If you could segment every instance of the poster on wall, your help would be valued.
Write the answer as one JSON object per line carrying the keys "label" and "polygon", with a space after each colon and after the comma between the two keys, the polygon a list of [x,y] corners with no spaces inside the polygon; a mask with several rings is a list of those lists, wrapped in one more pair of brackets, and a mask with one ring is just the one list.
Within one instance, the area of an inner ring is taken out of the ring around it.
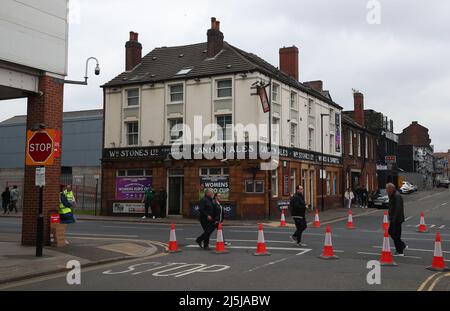
{"label": "poster on wall", "polygon": [[145,212],[145,208],[143,203],[125,203],[121,202],[123,203],[113,203],[113,213],[117,214],[121,213],[126,214],[144,214]]}
{"label": "poster on wall", "polygon": [[[231,203],[221,203],[222,206],[224,210],[224,218],[227,219],[235,219],[236,217],[236,205]],[[194,218],[198,218],[199,214],[199,202],[191,202],[190,205],[190,216]]]}
{"label": "poster on wall", "polygon": [[137,178],[129,177],[116,177],[116,200],[141,200],[146,189],[152,186],[152,177],[135,177]]}
{"label": "poster on wall", "polygon": [[214,193],[220,193],[222,201],[228,201],[229,199],[229,176],[201,176],[200,179],[200,184],[199,199],[203,198],[204,196],[204,189],[208,188],[212,188],[214,191]]}
{"label": "poster on wall", "polygon": [[341,152],[341,143],[340,122],[340,114],[336,114],[335,117],[336,118],[335,122],[336,128],[335,135],[336,143],[335,141],[336,152]]}

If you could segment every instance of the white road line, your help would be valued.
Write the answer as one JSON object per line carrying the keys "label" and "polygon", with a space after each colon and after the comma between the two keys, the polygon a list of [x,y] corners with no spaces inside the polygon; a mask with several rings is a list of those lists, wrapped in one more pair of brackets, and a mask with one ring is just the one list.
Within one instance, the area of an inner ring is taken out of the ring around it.
{"label": "white road line", "polygon": [[[266,247],[267,250],[281,250],[301,252],[310,251],[311,249],[298,248],[294,248],[276,247]],[[256,249],[256,247],[250,246],[228,246],[225,248],[230,249]],[[186,245],[185,248],[199,248],[199,246],[197,245]]]}
{"label": "white road line", "polygon": [[448,202],[444,202],[446,203],[442,203],[441,206],[443,206],[447,205]]}
{"label": "white road line", "polygon": [[[377,253],[363,252],[357,252],[358,254],[371,255],[379,256],[382,254]],[[402,257],[406,258],[419,259],[423,259],[422,257],[412,256],[406,256],[406,255]],[[392,257],[400,257],[395,255]]]}
{"label": "white road line", "polygon": [[103,234],[79,233],[75,233],[71,232],[73,233],[66,233],[67,236],[91,236],[108,237],[125,237],[136,238],[140,236],[136,235],[117,235],[107,234]]}
{"label": "white road line", "polygon": [[[264,233],[265,235],[270,234],[291,234],[292,236],[292,232],[290,231],[273,231],[265,230]],[[224,232],[243,233],[258,233],[258,231],[236,230],[224,230]],[[303,235],[318,236],[324,237],[325,235],[326,234],[312,233],[304,232]],[[333,234],[333,237],[337,237],[338,235]]]}
{"label": "white road line", "polygon": [[[269,240],[265,240],[266,243],[282,243],[295,245],[294,242],[290,241],[285,241]],[[257,240],[251,240],[233,239],[226,239],[226,241],[233,242],[250,242],[257,243]],[[187,240],[196,240],[196,238],[184,238]],[[210,241],[216,241],[216,239],[210,239]]]}
{"label": "white road line", "polygon": [[[442,225],[438,228],[440,229],[444,229],[446,226],[447,225]],[[442,235],[442,234],[441,233],[441,235]]]}
{"label": "white road line", "polygon": [[277,261],[271,262],[267,264],[259,266],[258,266],[247,271],[248,272],[252,272],[259,269],[280,263],[287,260],[288,259],[290,258],[284,258],[282,259],[281,259]]}
{"label": "white road line", "polygon": [[[405,251],[413,251],[426,252],[430,252],[434,253],[434,250],[417,249],[411,248],[409,248]],[[378,246],[373,246],[373,248],[382,249],[382,247]],[[450,251],[441,251],[444,253],[449,253],[450,255]],[[396,249],[393,247],[391,247],[391,249]]]}
{"label": "white road line", "polygon": [[412,216],[408,217],[405,219],[405,222],[410,221],[408,220],[412,219]]}
{"label": "white road line", "polygon": [[[125,226],[102,226],[100,227],[106,228],[110,228],[125,229],[129,229],[146,230],[170,230],[170,227],[153,228],[147,227],[141,228],[137,227]],[[185,229],[179,229],[179,228],[175,230],[178,231],[182,231]]]}
{"label": "white road line", "polygon": [[434,224],[430,226],[430,228],[434,228],[436,225],[435,226]]}

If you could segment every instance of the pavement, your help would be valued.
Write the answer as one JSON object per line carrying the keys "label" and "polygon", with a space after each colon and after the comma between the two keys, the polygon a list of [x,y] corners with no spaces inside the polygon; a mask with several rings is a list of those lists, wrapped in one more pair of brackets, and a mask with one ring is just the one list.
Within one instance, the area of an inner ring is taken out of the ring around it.
{"label": "pavement", "polygon": [[[90,218],[78,217],[79,221],[68,228],[69,246],[61,249],[45,249],[44,254],[49,258],[33,259],[34,249],[21,248],[15,241],[17,249],[11,249],[5,257],[3,243],[15,243],[10,241],[0,243],[0,267],[5,266],[9,259],[10,277],[19,270],[24,276],[20,281],[16,279],[0,285],[1,290],[38,290],[42,288],[49,290],[217,290],[369,290],[425,290],[450,290],[450,273],[434,272],[424,269],[432,263],[435,233],[438,229],[441,233],[444,255],[449,266],[450,248],[450,190],[432,190],[404,196],[407,221],[403,226],[403,238],[410,247],[404,258],[395,257],[398,267],[381,267],[381,284],[371,285],[367,284],[368,262],[379,259],[383,237],[381,226],[383,210],[353,208],[356,229],[349,231],[346,227],[347,209],[330,210],[320,214],[322,225],[320,229],[310,228],[305,232],[303,242],[308,245],[300,249],[288,239],[293,227],[279,228],[279,221],[265,222],[264,231],[267,247],[272,256],[253,257],[256,246],[257,230],[256,221],[227,221],[224,231],[225,240],[231,242],[230,254],[218,255],[199,249],[194,240],[201,232],[196,220],[170,219],[157,220],[121,219],[105,217]],[[49,266],[59,264],[58,268],[63,268],[68,259],[80,258],[82,264],[82,283],[76,286],[67,285],[65,271],[55,271],[39,277],[26,278],[26,266],[33,265],[33,273],[42,270],[46,259]],[[323,249],[325,223],[332,227],[334,252],[341,258],[333,262],[317,259]],[[0,242],[9,236],[20,235],[21,218],[13,217],[0,218]],[[169,237],[169,226],[172,222],[177,223],[177,241],[182,252],[174,254],[165,253],[164,249]],[[421,211],[424,211],[430,232],[424,234],[416,233]],[[147,253],[137,251],[147,247],[142,242],[157,250]],[[211,246],[215,244],[215,233],[211,240]],[[9,257],[20,254],[28,258]],[[115,258],[119,261],[101,262]],[[130,254],[124,254],[123,249],[128,249]],[[308,219],[313,221],[313,215],[309,214]],[[91,266],[83,265],[90,262]]]}

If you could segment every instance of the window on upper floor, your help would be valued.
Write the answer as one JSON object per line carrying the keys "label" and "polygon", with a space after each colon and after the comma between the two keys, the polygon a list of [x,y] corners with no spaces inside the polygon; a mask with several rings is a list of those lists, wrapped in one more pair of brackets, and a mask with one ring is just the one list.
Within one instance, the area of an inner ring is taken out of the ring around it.
{"label": "window on upper floor", "polygon": [[362,134],[358,133],[357,142],[357,151],[358,157],[361,157],[361,135]]}
{"label": "window on upper floor", "polygon": [[218,128],[217,127],[218,133],[218,139],[221,140],[225,141],[233,139],[232,138],[232,127],[231,129],[232,123],[232,115],[219,115],[221,116],[216,116],[216,121]]}
{"label": "window on upper floor", "polygon": [[314,114],[314,100],[312,99],[308,99],[308,114],[309,116],[313,116]]}
{"label": "window on upper floor", "polygon": [[272,120],[272,143],[279,145],[280,143],[280,118],[276,117],[273,117]]}
{"label": "window on upper floor", "polygon": [[365,138],[365,157],[366,159],[369,158],[369,140],[367,136]]}
{"label": "window on upper floor", "polygon": [[314,146],[314,129],[310,128],[308,130],[308,148],[309,150],[313,150]]}
{"label": "window on upper floor", "polygon": [[138,106],[139,104],[139,89],[130,89],[126,91],[127,93],[127,106],[130,107]]}
{"label": "window on upper floor", "polygon": [[217,89],[217,98],[225,98],[232,97],[232,79],[227,79],[223,80],[220,80],[216,81]]}
{"label": "window on upper floor", "polygon": [[168,119],[168,125],[169,139],[170,143],[174,143],[176,140],[180,139],[183,135],[183,118],[171,118],[173,119]]}
{"label": "window on upper floor", "polygon": [[172,85],[168,88],[170,88],[170,102],[173,103],[179,103],[183,102],[184,98],[184,89],[183,84],[175,84],[177,85]]}
{"label": "window on upper floor", "polygon": [[351,157],[353,154],[353,134],[352,130],[349,130],[348,133],[348,145],[349,151],[348,149],[348,153]]}
{"label": "window on upper floor", "polygon": [[331,134],[330,135],[330,141],[329,146],[330,154],[334,154],[335,144],[335,135]]}
{"label": "window on upper floor", "polygon": [[290,108],[294,110],[298,110],[298,97],[296,92],[291,92],[290,97]]}
{"label": "window on upper floor", "polygon": [[133,122],[127,122],[126,124],[127,144],[129,146],[134,146],[138,145],[139,131],[139,126],[137,121]]}
{"label": "window on upper floor", "polygon": [[272,102],[276,104],[280,104],[279,96],[280,92],[280,86],[277,84],[273,83],[272,90]]}
{"label": "window on upper floor", "polygon": [[290,142],[291,146],[296,146],[297,144],[297,124],[291,122],[290,125]]}

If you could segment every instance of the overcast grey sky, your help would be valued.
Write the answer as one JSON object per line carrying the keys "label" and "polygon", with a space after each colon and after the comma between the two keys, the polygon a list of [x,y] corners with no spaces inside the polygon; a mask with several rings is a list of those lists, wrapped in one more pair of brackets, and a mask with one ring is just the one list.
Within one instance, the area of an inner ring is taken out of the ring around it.
{"label": "overcast grey sky", "polygon": [[[346,109],[353,109],[352,87],[365,93],[365,108],[382,112],[394,121],[395,129],[398,133],[414,120],[429,128],[436,152],[450,149],[450,89],[450,0],[420,1],[396,0],[381,0],[381,24],[369,24],[366,18],[369,11],[366,6],[369,0],[280,0],[276,1],[246,0],[209,1],[205,0],[168,0],[164,1],[142,0],[71,0],[74,11],[69,36],[69,79],[81,80],[84,75],[84,62],[87,57],[94,56],[100,60],[102,73],[98,78],[90,72],[89,86],[65,86],[65,111],[98,108],[102,108],[102,92],[99,86],[124,70],[124,45],[130,30],[138,32],[144,55],[156,47],[188,44],[206,41],[206,32],[210,25],[210,17],[215,16],[221,21],[221,29],[227,42],[262,57],[278,67],[278,49],[282,46],[297,45],[300,49],[300,81],[321,79],[335,101]],[[26,100],[16,100],[0,107],[0,120],[26,113]]]}

